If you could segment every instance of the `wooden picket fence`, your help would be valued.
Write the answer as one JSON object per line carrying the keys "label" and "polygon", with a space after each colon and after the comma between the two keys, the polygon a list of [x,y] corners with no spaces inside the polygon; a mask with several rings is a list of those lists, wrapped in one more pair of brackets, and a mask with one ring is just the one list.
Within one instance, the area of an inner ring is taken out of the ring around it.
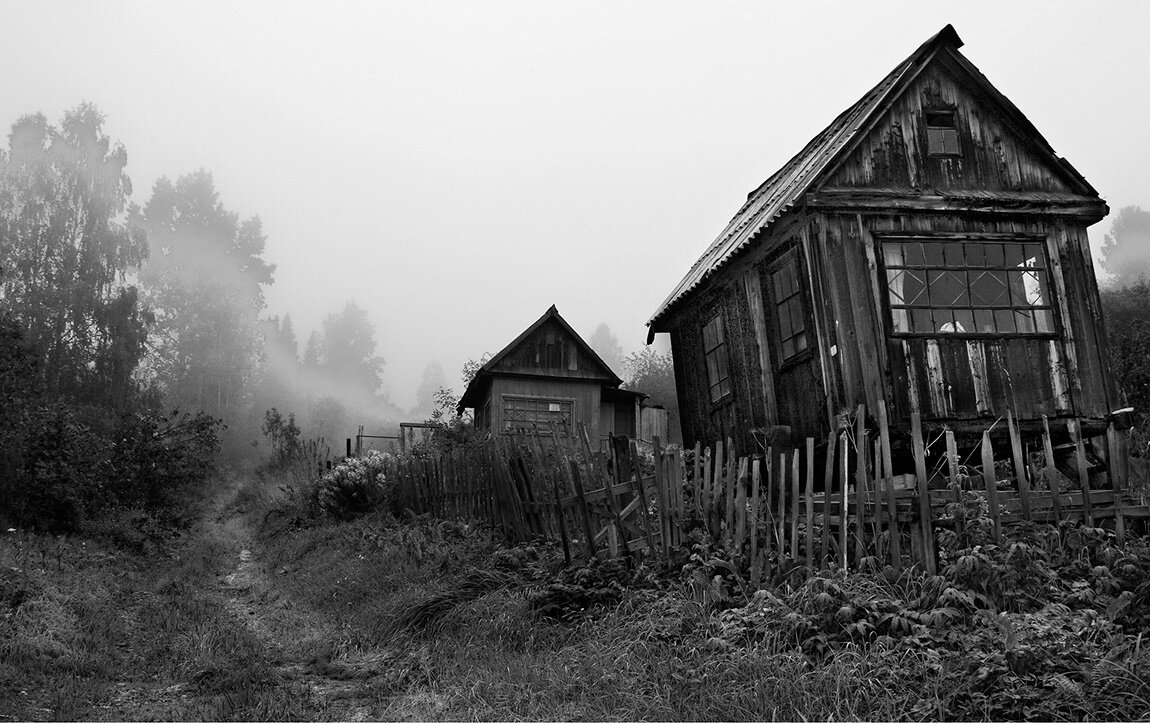
{"label": "wooden picket fence", "polygon": [[[811,569],[919,565],[931,572],[936,568],[936,539],[939,534],[965,535],[974,507],[987,506],[994,539],[1001,539],[1003,524],[1015,518],[1054,522],[1075,517],[1092,526],[1108,518],[1121,539],[1129,518],[1150,516],[1145,499],[1124,489],[1120,474],[1109,474],[1109,489],[1091,489],[1083,441],[1072,423],[1079,474],[1076,486],[1056,469],[1048,426],[1043,432],[1041,461],[1023,447],[1013,418],[1005,420],[1011,443],[1011,459],[995,460],[989,429],[983,433],[977,463],[959,457],[954,435],[948,428],[925,440],[917,414],[911,421],[915,474],[894,475],[885,409],[878,409],[878,432],[871,438],[864,407],[860,406],[851,425],[829,435],[822,470],[816,470],[816,440],[809,438],[798,448],[760,450],[756,455],[738,456],[731,440],[685,452],[679,448],[663,449],[657,438],[650,453],[623,437],[612,437],[608,450],[594,450],[583,428],[574,435],[499,435],[439,457],[401,457],[393,463],[401,504],[415,512],[466,522],[482,521],[501,529],[509,542],[543,538],[560,541],[567,559],[645,555],[671,560],[693,530],[705,530],[712,544],[726,546],[744,566],[754,584],[800,565]],[[927,471],[928,449],[942,449],[940,469]],[[1122,453],[1111,438],[1111,460]],[[997,469],[1012,470],[1000,485]]]}

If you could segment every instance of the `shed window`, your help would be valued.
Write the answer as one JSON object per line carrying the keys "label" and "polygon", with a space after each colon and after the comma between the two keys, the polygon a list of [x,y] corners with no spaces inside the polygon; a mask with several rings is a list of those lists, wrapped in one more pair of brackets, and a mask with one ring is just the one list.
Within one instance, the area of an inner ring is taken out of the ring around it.
{"label": "shed window", "polygon": [[807,349],[808,343],[802,291],[798,276],[798,265],[794,259],[790,258],[771,274],[777,314],[781,355],[780,362],[785,362]]}
{"label": "shed window", "polygon": [[573,413],[573,401],[567,400],[532,397],[503,396],[503,431],[512,433],[529,434],[551,434],[551,425],[554,424],[560,435],[570,435]]}
{"label": "shed window", "polygon": [[925,115],[929,155],[960,155],[961,151],[959,146],[957,126],[954,111],[926,111]]}
{"label": "shed window", "polygon": [[710,397],[712,402],[716,402],[731,394],[728,359],[725,343],[724,331],[721,317],[717,315],[703,327],[704,352],[706,363]]}
{"label": "shed window", "polygon": [[934,336],[951,334],[1009,336],[1054,334],[1054,310],[1049,287],[1045,246],[1039,241],[901,240],[882,242],[893,333]]}

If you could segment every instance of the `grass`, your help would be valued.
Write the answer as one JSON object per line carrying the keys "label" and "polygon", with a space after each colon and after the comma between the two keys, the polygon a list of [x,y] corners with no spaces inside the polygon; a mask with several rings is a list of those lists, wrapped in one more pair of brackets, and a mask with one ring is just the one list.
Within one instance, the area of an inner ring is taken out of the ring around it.
{"label": "grass", "polygon": [[[505,549],[488,530],[424,518],[401,522],[380,512],[339,524],[298,513],[293,496],[271,481],[233,489],[178,538],[105,532],[98,538],[50,538],[18,533],[0,539],[0,715],[17,719],[165,719],[670,720],[1023,718],[1127,719],[1150,718],[1150,652],[1126,609],[1081,594],[1099,562],[1081,563],[1082,580],[1056,582],[1082,601],[993,615],[968,610],[935,614],[950,589],[942,578],[827,575],[744,597],[738,585],[711,579],[719,567],[636,573],[617,563],[564,572],[559,550],[541,544]],[[1114,551],[1098,545],[1073,552],[1076,560],[1115,552],[1113,569],[1150,560],[1143,550]],[[893,616],[914,618],[915,633],[894,635],[883,628]]]}

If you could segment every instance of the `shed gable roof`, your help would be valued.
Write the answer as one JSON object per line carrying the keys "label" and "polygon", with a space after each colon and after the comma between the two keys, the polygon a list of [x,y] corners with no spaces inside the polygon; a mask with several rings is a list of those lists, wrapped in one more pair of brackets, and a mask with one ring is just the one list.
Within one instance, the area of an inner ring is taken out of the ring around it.
{"label": "shed gable roof", "polygon": [[[521,376],[525,375],[561,378],[565,380],[586,380],[597,381],[605,386],[618,387],[623,381],[583,339],[558,312],[554,304],[544,314],[483,365],[469,384],[459,402],[459,409],[474,408],[493,375],[502,374]],[[573,344],[581,362],[579,369],[566,372],[549,373],[545,370],[527,371],[513,362],[518,351],[548,326],[553,326]]]}
{"label": "shed gable roof", "polygon": [[966,75],[968,80],[994,102],[1009,119],[1064,176],[1072,187],[1095,198],[1098,194],[1069,163],[1056,155],[1051,146],[1016,106],[992,86],[982,73],[957,50],[964,44],[950,24],[920,46],[859,100],[836,118],[830,125],[812,139],[803,149],[750,194],[742,207],[648,320],[648,344],[652,340],[658,322],[670,308],[738,254],[757,235],[802,201],[804,195],[832,174],[897,98],[904,92],[938,53],[946,53]]}

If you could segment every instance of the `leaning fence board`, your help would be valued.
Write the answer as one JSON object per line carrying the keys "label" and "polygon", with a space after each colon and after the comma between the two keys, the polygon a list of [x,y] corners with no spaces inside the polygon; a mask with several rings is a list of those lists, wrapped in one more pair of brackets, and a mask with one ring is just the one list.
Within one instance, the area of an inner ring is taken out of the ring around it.
{"label": "leaning fence board", "polygon": [[1076,462],[1080,488],[1082,492],[1084,521],[1089,526],[1094,526],[1090,490],[1089,474],[1081,431],[1080,421],[1075,419],[1067,422],[1068,428],[1075,444]]}
{"label": "leaning fence board", "polygon": [[775,481],[776,485],[776,513],[774,522],[776,542],[780,565],[785,553],[785,508],[787,468],[786,453],[784,452],[779,455],[777,472]]}
{"label": "leaning fence board", "polygon": [[1063,519],[1060,498],[1061,488],[1061,475],[1057,469],[1052,444],[1049,423],[1045,413],[1042,417],[1043,425],[1043,433],[1042,437],[1046,464],[1045,471],[1048,487],[1051,493],[1055,517],[1059,522]]}
{"label": "leaning fence board", "polygon": [[944,431],[946,443],[946,455],[948,464],[950,485],[953,493],[955,506],[954,511],[955,531],[961,541],[965,542],[966,529],[965,512],[961,491],[960,468],[955,437],[953,432],[948,426]]}
{"label": "leaning fence board", "polygon": [[915,466],[916,486],[919,502],[919,521],[922,537],[923,556],[927,571],[933,575],[936,571],[936,563],[932,519],[929,494],[924,442],[921,423],[921,417],[919,412],[912,412],[911,418],[912,426],[912,443]]}
{"label": "leaning fence board", "polygon": [[758,556],[759,506],[761,476],[760,459],[754,458],[751,464],[751,476],[752,484],[750,522],[750,553],[752,586],[757,587],[761,582],[762,566]]}
{"label": "leaning fence board", "polygon": [[734,541],[735,549],[741,552],[746,533],[747,514],[746,503],[746,486],[748,470],[748,459],[744,457],[739,459],[737,482],[737,488],[734,505],[735,527]]}
{"label": "leaning fence board", "polygon": [[1011,410],[1008,407],[1007,412],[1008,431],[1011,443],[1012,457],[1016,480],[1016,486],[1020,494],[1023,518],[1027,520],[1031,520],[1030,484],[1027,478],[1028,467],[1025,462],[1025,456],[1020,435]]}
{"label": "leaning fence board", "polygon": [[735,491],[737,468],[733,441],[728,437],[727,444],[727,466],[725,488],[724,510],[725,520],[723,539],[729,543],[732,538],[733,529],[735,522]]}
{"label": "leaning fence board", "polygon": [[800,557],[799,553],[798,537],[800,481],[800,454],[798,449],[794,449],[792,459],[790,510],[791,523],[790,528],[790,537],[791,559],[797,563]]}
{"label": "leaning fence board", "polygon": [[825,457],[823,498],[824,502],[821,535],[819,565],[824,564],[828,557],[831,532],[831,514],[832,498],[831,494],[834,477],[834,470],[836,454],[836,433],[832,430],[828,436],[827,448]]}
{"label": "leaning fence board", "polygon": [[847,567],[847,531],[849,515],[848,502],[849,449],[848,434],[844,431],[840,436],[841,460],[839,519],[839,551],[840,566],[844,571]]}
{"label": "leaning fence board", "polygon": [[997,489],[997,484],[993,451],[988,431],[983,431],[981,444],[982,452],[982,469],[990,513],[993,523],[993,532],[996,543],[1001,543],[1001,533],[1000,510]]}
{"label": "leaning fence board", "polygon": [[855,511],[856,517],[855,530],[856,534],[855,549],[855,564],[860,564],[865,554],[866,540],[865,523],[865,494],[867,486],[867,453],[868,445],[867,441],[868,433],[865,425],[866,409],[865,404],[859,404],[856,415],[855,443],[856,459],[856,476]]}
{"label": "leaning fence board", "polygon": [[813,492],[815,459],[814,454],[814,439],[809,437],[806,440],[806,467],[807,471],[805,489],[805,556],[807,568],[811,570],[815,569],[814,522],[814,503]]}

